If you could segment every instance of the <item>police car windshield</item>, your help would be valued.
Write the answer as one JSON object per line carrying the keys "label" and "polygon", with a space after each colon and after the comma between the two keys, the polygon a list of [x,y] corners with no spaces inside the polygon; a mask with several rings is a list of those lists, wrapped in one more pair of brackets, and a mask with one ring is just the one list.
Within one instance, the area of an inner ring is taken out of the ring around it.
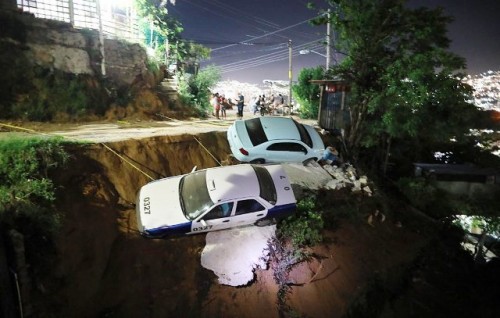
{"label": "police car windshield", "polygon": [[179,191],[181,207],[186,218],[193,221],[195,219],[213,205],[206,184],[206,170],[202,170],[184,176],[179,183]]}
{"label": "police car windshield", "polygon": [[260,197],[261,197],[272,204],[276,204],[277,198],[277,194],[274,182],[269,172],[266,168],[254,165],[252,165],[258,179],[260,190]]}

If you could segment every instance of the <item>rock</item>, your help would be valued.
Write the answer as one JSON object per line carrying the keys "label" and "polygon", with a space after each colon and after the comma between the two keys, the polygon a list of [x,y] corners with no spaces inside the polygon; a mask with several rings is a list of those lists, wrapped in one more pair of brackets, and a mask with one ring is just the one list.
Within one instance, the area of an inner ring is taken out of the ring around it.
{"label": "rock", "polygon": [[374,226],[373,223],[373,214],[370,214],[368,217],[367,222],[369,225],[373,227]]}
{"label": "rock", "polygon": [[357,192],[361,191],[361,182],[360,184],[359,180],[354,180],[353,183],[354,186],[352,190],[353,192]]}
{"label": "rock", "polygon": [[[365,192],[369,195],[371,196],[372,192],[369,186],[366,186],[362,188],[364,192]],[[360,186],[362,183],[363,182],[360,182]]]}

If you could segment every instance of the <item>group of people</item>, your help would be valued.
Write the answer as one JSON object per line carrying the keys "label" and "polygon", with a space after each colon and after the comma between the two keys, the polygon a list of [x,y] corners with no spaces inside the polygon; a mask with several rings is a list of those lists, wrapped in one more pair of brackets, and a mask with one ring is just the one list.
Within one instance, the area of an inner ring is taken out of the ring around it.
{"label": "group of people", "polygon": [[[232,105],[231,100],[226,98],[224,94],[220,94],[218,92],[214,93],[213,92],[210,102],[214,112],[213,114],[217,119],[221,119],[221,117],[226,120],[227,116],[227,112],[226,111],[228,107]],[[242,120],[243,116],[244,97],[240,91],[236,100],[237,112],[237,118]]]}
{"label": "group of people", "polygon": [[[213,115],[218,119],[227,119],[227,109],[231,109],[233,104],[237,106],[237,119],[243,119],[243,110],[245,103],[245,99],[241,92],[239,92],[234,104],[232,102],[230,98],[228,100],[223,93],[222,95],[215,91],[210,99],[210,103],[213,109]],[[265,95],[260,95],[252,100],[252,109],[255,116],[259,111],[261,115],[268,114],[274,115],[279,108],[284,106],[285,102],[284,97],[280,94],[276,95],[272,94],[268,99]]]}
{"label": "group of people", "polygon": [[284,97],[280,94],[276,95],[272,94],[267,100],[265,95],[259,95],[253,103],[253,115],[260,111],[261,115],[263,115],[266,113],[271,114],[275,114],[278,109],[284,105]]}

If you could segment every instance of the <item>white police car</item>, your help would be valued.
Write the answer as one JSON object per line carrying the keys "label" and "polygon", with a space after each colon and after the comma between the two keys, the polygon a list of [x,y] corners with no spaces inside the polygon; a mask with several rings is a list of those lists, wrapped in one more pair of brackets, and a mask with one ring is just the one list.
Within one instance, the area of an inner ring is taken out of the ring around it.
{"label": "white police car", "polygon": [[321,158],[325,147],[321,138],[316,130],[312,126],[298,123],[294,119],[287,117],[276,117],[268,116],[242,120],[237,120],[228,128],[227,137],[231,151],[235,158],[242,162],[258,163],[271,162],[303,162],[309,159],[317,160]]}
{"label": "white police car", "polygon": [[292,215],[296,209],[296,200],[289,179],[281,165],[259,165],[242,164],[238,165],[213,168],[193,172],[184,175],[170,177],[151,182],[142,187],[137,196],[136,208],[139,233],[147,237],[159,238],[171,235],[199,233],[224,229],[251,224],[261,226],[273,223],[278,219]]}

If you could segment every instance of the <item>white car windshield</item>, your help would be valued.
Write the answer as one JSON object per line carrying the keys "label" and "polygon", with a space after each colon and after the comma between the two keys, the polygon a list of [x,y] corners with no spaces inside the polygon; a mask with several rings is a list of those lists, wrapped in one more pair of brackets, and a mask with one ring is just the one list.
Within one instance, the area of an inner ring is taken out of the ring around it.
{"label": "white car windshield", "polygon": [[206,171],[202,170],[184,176],[179,183],[179,190],[181,207],[186,218],[190,220],[193,220],[203,213],[214,204],[211,199],[206,184]]}

